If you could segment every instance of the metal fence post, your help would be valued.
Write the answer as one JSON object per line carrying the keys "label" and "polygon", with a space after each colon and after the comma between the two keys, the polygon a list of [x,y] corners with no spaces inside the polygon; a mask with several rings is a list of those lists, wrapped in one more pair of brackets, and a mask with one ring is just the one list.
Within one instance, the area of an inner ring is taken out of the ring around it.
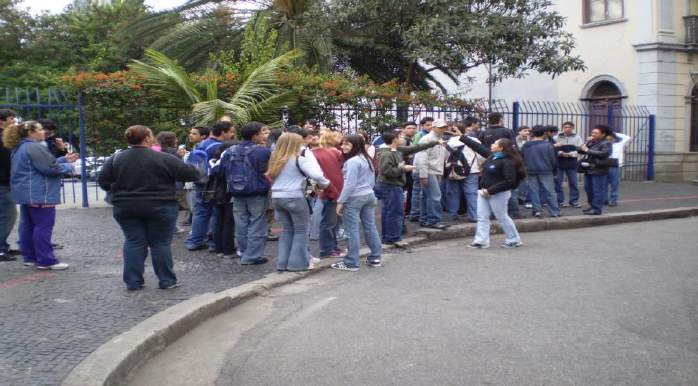
{"label": "metal fence post", "polygon": [[607,106],[607,125],[613,129],[614,114],[613,109],[613,105],[609,104]]}
{"label": "metal fence post", "polygon": [[87,172],[86,163],[87,144],[84,114],[83,95],[80,91],[78,95],[79,128],[80,150],[81,174],[82,202],[82,208],[89,208]]}
{"label": "metal fence post", "polygon": [[519,124],[520,104],[517,100],[516,102],[513,102],[512,124],[513,127],[511,129],[515,132],[518,130]]}
{"label": "metal fence post", "polygon": [[654,171],[655,151],[656,122],[656,116],[653,114],[649,114],[649,123],[648,144],[647,167],[647,171],[646,180],[654,180],[655,170]]}

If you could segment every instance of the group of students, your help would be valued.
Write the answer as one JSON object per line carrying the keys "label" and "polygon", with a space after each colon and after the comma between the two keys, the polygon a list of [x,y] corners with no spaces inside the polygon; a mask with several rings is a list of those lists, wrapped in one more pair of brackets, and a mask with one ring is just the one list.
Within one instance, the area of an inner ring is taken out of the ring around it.
{"label": "group of students", "polygon": [[[584,214],[601,214],[609,181],[618,178],[622,159],[622,148],[629,138],[602,125],[595,126],[586,142],[574,133],[573,123],[565,122],[561,135],[553,135],[549,127],[522,128],[517,136],[502,124],[502,115],[495,113],[489,115],[487,128],[481,130],[479,121],[472,117],[459,124],[428,118],[403,124],[400,128],[379,127],[380,136],[370,143],[364,133],[352,135],[310,125],[273,130],[260,122],[250,122],[238,129],[226,118],[209,127],[193,127],[189,133],[190,151],[177,146],[175,133],[160,133],[156,138],[147,126],[130,126],[124,134],[129,146],[106,160],[97,182],[109,195],[114,217],[124,233],[124,281],[129,291],[144,288],[144,264],[149,249],[160,289],[176,288],[180,285],[173,268],[171,245],[176,230],[179,205],[191,208],[191,231],[184,242],[189,250],[205,249],[227,258],[239,257],[242,266],[268,263],[264,253],[266,241],[275,239],[268,226],[275,220],[282,225],[276,261],[277,271],[305,271],[321,258],[342,258],[330,266],[336,270],[356,271],[360,268],[359,249],[362,231],[370,252],[364,264],[373,267],[381,266],[383,244],[405,247],[402,236],[406,231],[404,220],[419,222],[422,227],[446,229],[443,218],[454,219],[463,201],[467,220],[478,224],[471,248],[490,247],[490,220],[493,215],[501,224],[507,238],[501,247],[514,248],[523,245],[510,214],[521,203],[532,208],[534,216],[540,218],[543,206],[547,206],[551,216],[559,216],[559,206],[566,205],[561,184],[566,176],[570,187],[569,205],[578,206],[577,172],[584,173],[589,207]],[[0,153],[0,162],[12,157],[12,177],[0,175],[0,230],[12,229],[3,181],[9,181],[11,196],[21,207],[20,243],[25,264],[36,264],[39,269],[64,269],[68,266],[55,260],[47,227],[53,228],[61,175],[70,171],[75,154],[55,155],[51,151],[40,123],[32,121],[18,125],[4,117],[3,144],[13,152]],[[319,234],[318,258],[310,251],[309,234]],[[338,247],[340,223],[346,233],[347,250]],[[376,228],[375,209],[382,200],[381,229]],[[607,204],[617,203],[617,182],[610,182],[614,190]],[[41,177],[42,189],[34,183]]]}

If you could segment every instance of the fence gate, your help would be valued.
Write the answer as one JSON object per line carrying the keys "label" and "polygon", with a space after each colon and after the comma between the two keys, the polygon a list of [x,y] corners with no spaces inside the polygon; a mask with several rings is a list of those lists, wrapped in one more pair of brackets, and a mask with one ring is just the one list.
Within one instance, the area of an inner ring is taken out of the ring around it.
{"label": "fence gate", "polygon": [[[63,139],[67,146],[69,151],[81,153],[80,160],[75,162],[75,172],[65,176],[62,181],[61,200],[63,205],[89,207],[90,199],[94,200],[103,195],[94,181],[96,174],[94,169],[97,167],[87,153],[83,109],[81,97],[71,98],[59,90],[49,89],[41,90],[37,88],[10,89],[0,90],[0,108],[11,109],[17,112],[19,121],[24,121],[42,119],[52,119],[57,125],[56,136]],[[92,193],[90,187],[95,188]]]}

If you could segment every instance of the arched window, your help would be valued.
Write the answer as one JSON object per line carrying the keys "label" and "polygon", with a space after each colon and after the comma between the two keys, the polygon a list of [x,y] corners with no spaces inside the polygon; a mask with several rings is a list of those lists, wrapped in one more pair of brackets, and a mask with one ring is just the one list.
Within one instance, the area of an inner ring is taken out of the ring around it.
{"label": "arched window", "polygon": [[590,124],[590,128],[597,124],[608,124],[608,113],[610,107],[614,118],[610,126],[615,130],[619,131],[623,128],[620,127],[622,121],[620,118],[622,111],[622,95],[621,91],[615,83],[607,80],[602,80],[592,85],[585,99],[588,101],[591,115]]}
{"label": "arched window", "polygon": [[689,151],[694,152],[698,152],[698,85],[695,85],[692,90],[691,97],[691,109],[690,142]]}

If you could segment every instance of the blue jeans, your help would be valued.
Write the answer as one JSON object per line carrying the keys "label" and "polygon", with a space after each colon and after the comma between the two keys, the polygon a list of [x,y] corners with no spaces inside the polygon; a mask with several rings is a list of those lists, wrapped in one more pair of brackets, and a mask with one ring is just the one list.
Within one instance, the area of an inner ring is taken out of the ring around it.
{"label": "blue jeans", "polygon": [[49,266],[60,263],[54,254],[51,242],[52,233],[55,223],[56,207],[40,208],[30,207],[27,205],[21,205],[21,217],[19,229],[20,250],[21,249],[24,262],[34,262],[38,266]]}
{"label": "blue jeans", "polygon": [[17,213],[16,204],[11,194],[9,185],[0,185],[0,252],[6,252],[10,250],[10,246],[7,242],[10,233],[11,233],[17,219]]}
{"label": "blue jeans", "polygon": [[591,175],[585,174],[585,189],[587,196],[587,200],[594,213],[600,214],[602,213],[604,201],[607,193],[607,175]]}
{"label": "blue jeans", "polygon": [[559,216],[560,212],[558,201],[555,191],[555,176],[551,173],[549,174],[528,174],[528,185],[531,198],[531,202],[533,207],[533,212],[541,212],[542,208],[542,202],[546,202],[548,205],[548,209],[551,216]]}
{"label": "blue jeans", "polygon": [[511,190],[511,194],[509,200],[507,204],[507,209],[509,214],[513,216],[518,217],[520,216],[520,211],[518,199],[518,187]]}
{"label": "blue jeans", "polygon": [[209,249],[215,249],[215,245],[214,241],[207,238],[212,225],[216,223],[214,219],[215,214],[214,205],[203,201],[203,187],[195,186],[195,200],[193,212],[191,232],[185,242],[188,249],[196,248],[208,243]]}
{"label": "blue jeans", "polygon": [[616,203],[619,199],[619,191],[621,175],[620,171],[622,170],[618,167],[610,167],[608,171],[608,180],[607,182],[610,193],[607,197],[609,199],[605,200],[610,203]]}
{"label": "blue jeans", "polygon": [[275,213],[283,227],[278,243],[277,270],[300,271],[307,270],[309,265],[308,244],[308,237],[307,237],[310,214],[308,204],[305,198],[274,198],[273,203]]}
{"label": "blue jeans", "polygon": [[[242,254],[241,259],[241,263],[253,263],[263,258],[267,234],[267,228],[266,213],[268,202],[267,195],[261,196],[233,197],[233,206],[235,225],[235,236],[238,247]],[[307,237],[306,233],[303,237]]]}
{"label": "blue jeans", "polygon": [[411,220],[417,221],[420,220],[421,207],[422,203],[422,187],[417,173],[413,172],[412,176],[413,178],[412,194],[411,201],[411,210],[409,214],[410,221]]}
{"label": "blue jeans", "polygon": [[459,208],[460,208],[461,197],[465,197],[466,179],[460,180],[453,180],[446,178],[443,179],[445,190],[445,207],[447,212],[450,219],[454,219],[457,218]]}
{"label": "blue jeans", "polygon": [[366,242],[370,250],[367,260],[372,261],[380,261],[381,257],[382,249],[381,241],[376,228],[375,217],[375,210],[377,203],[376,197],[372,194],[355,197],[350,197],[344,205],[343,218],[345,229],[349,236],[348,243],[348,253],[344,259],[345,264],[349,267],[359,268],[360,230],[360,225],[362,225]]}
{"label": "blue jeans", "polygon": [[319,256],[323,257],[327,256],[338,249],[336,236],[337,222],[337,217],[336,210],[337,202],[333,200],[322,200],[323,205],[322,208],[322,215],[320,223],[319,246]]}
{"label": "blue jeans", "polygon": [[140,288],[144,283],[143,277],[145,261],[150,247],[153,268],[158,278],[160,288],[164,288],[176,283],[177,279],[173,269],[173,261],[171,249],[171,245],[175,229],[178,212],[177,203],[149,207],[113,207],[113,216],[122,229],[125,240],[123,248],[124,265],[123,270],[123,280],[128,288],[133,289]]}
{"label": "blue jeans", "polygon": [[485,198],[478,194],[478,220],[474,242],[488,247],[490,243],[490,230],[491,224],[490,217],[492,213],[500,224],[506,236],[506,243],[520,242],[520,237],[513,221],[508,214],[508,203],[511,195],[511,191],[507,191],[498,193],[487,198]]}
{"label": "blue jeans", "polygon": [[428,182],[427,186],[422,186],[420,217],[420,223],[423,225],[432,225],[442,222],[441,190],[437,175],[428,175]]}
{"label": "blue jeans", "polygon": [[402,240],[402,226],[404,219],[403,204],[404,206],[404,194],[402,186],[378,183],[375,188],[379,193],[380,197],[383,202],[381,213],[381,236],[383,244],[394,243]]}
{"label": "blue jeans", "polygon": [[569,200],[570,204],[578,203],[579,199],[578,180],[576,169],[567,168],[569,169],[558,169],[558,173],[556,179],[556,184],[555,188],[557,196],[558,203],[564,203],[565,201],[563,186],[565,176],[567,177],[569,188],[570,195]]}

